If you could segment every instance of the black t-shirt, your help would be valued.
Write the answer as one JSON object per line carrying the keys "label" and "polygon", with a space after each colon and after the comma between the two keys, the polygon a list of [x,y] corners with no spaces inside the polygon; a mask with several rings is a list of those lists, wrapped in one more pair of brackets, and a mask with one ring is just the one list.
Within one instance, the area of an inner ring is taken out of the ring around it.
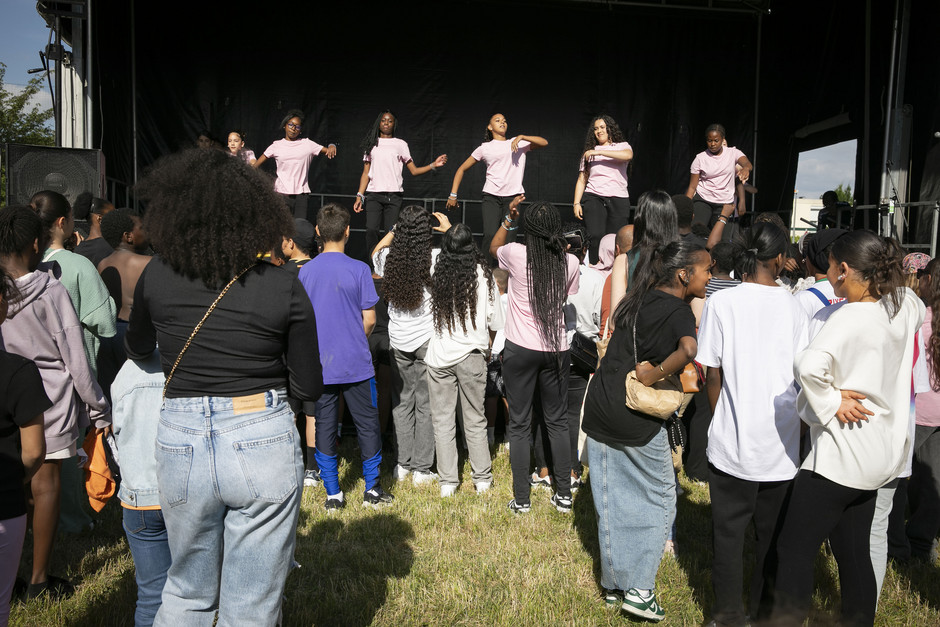
{"label": "black t-shirt", "polygon": [[0,521],[24,515],[27,511],[24,484],[25,473],[22,463],[19,428],[53,406],[45,392],[37,366],[30,360],[15,354],[0,351],[0,446]]}
{"label": "black t-shirt", "polygon": [[101,237],[88,240],[84,240],[75,248],[74,252],[87,258],[93,263],[96,268],[101,261],[113,253],[114,249],[108,244],[104,238]]}
{"label": "black t-shirt", "polygon": [[[253,394],[286,386],[291,397],[303,401],[315,401],[322,391],[322,375],[314,310],[303,286],[293,272],[265,263],[258,263],[232,286],[206,321],[183,356],[167,390],[168,398],[211,396],[232,397]],[[146,267],[137,283],[130,323],[124,340],[128,356],[136,360],[149,356],[159,341],[163,372],[168,375],[176,359],[196,325],[219,295],[222,287],[209,289],[199,279],[191,280],[177,273],[158,255]]]}
{"label": "black t-shirt", "polygon": [[[607,352],[589,385],[584,408],[583,430],[589,436],[603,443],[633,446],[642,446],[648,443],[665,424],[662,420],[636,412],[625,406],[625,377],[635,367],[636,361],[633,354],[633,329],[617,326],[612,335]],[[647,294],[638,314],[636,339],[640,360],[659,364],[677,349],[680,337],[696,337],[694,316],[689,305],[676,297],[655,289]]]}

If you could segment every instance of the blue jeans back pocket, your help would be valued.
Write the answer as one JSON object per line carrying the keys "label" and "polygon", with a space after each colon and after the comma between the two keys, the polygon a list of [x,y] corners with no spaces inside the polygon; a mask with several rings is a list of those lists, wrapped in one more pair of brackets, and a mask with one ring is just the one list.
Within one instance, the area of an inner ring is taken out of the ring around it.
{"label": "blue jeans back pocket", "polygon": [[156,454],[158,483],[161,496],[170,508],[186,503],[188,498],[188,491],[193,455],[193,447],[188,445],[184,446],[170,446],[157,442]]}
{"label": "blue jeans back pocket", "polygon": [[278,436],[238,442],[233,445],[247,485],[252,497],[259,500],[275,503],[282,503],[297,490],[297,471],[295,465],[294,437],[291,431]]}

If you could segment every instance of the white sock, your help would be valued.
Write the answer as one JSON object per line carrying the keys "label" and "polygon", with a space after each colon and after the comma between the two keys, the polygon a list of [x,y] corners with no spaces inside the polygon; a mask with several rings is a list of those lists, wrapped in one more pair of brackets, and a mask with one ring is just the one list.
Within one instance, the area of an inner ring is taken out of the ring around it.
{"label": "white sock", "polygon": [[337,494],[333,495],[328,494],[328,499],[337,500],[341,501],[342,503],[344,500],[344,494],[342,491]]}
{"label": "white sock", "polygon": [[644,599],[649,599],[653,595],[653,591],[649,589],[635,589],[639,596]]}

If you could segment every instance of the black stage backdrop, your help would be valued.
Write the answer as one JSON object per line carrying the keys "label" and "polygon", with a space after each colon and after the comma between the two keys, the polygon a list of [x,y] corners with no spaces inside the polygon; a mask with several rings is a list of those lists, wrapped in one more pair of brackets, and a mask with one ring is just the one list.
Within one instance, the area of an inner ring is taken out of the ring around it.
{"label": "black stage backdrop", "polygon": [[[415,179],[405,173],[405,196],[446,199],[455,169],[480,142],[489,116],[498,111],[509,119],[509,134],[536,134],[547,138],[550,146],[529,156],[525,180],[527,198],[570,204],[585,135],[592,115],[603,112],[616,118],[636,153],[630,172],[631,199],[654,187],[678,194],[687,188],[690,159],[704,148],[704,128],[715,121],[726,125],[729,142],[754,157],[759,210],[790,211],[798,151],[864,135],[863,113],[866,96],[873,103],[869,170],[877,196],[883,136],[882,116],[894,2],[872,0],[872,86],[865,94],[865,3],[856,0],[764,2],[773,12],[763,16],[758,56],[758,14],[673,8],[651,8],[591,2],[526,2],[290,3],[266,2],[241,10],[235,4],[136,0],[133,4],[136,25],[138,162],[142,170],[160,156],[190,145],[203,127],[222,139],[236,127],[248,133],[247,145],[259,154],[282,134],[277,125],[289,108],[307,112],[304,136],[339,146],[336,160],[316,159],[311,169],[311,189],[322,194],[355,194],[362,168],[359,143],[381,109],[390,108],[399,116],[398,136],[407,141],[418,166],[445,152],[451,159],[445,168]],[[95,124],[112,178],[133,181],[131,93],[131,4],[125,0],[96,0],[94,17],[100,108]],[[926,154],[938,116],[938,71],[931,35],[940,3],[913,1],[907,95],[915,101],[914,174]],[[848,110],[853,124],[802,140],[794,139],[794,130]],[[480,199],[484,173],[482,164],[469,171],[460,190],[461,199]],[[706,4],[741,9],[757,3],[702,1]],[[759,107],[755,118],[756,67],[760,60]],[[865,164],[860,161],[856,189],[861,190]]]}

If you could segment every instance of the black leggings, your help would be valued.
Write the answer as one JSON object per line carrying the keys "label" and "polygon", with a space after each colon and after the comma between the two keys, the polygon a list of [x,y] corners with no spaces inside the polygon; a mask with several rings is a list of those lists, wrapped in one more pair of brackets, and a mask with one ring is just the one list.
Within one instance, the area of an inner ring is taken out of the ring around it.
{"label": "black leggings", "polygon": [[596,263],[598,259],[598,249],[601,239],[607,234],[615,233],[621,228],[629,223],[631,207],[629,197],[603,197],[587,192],[582,195],[582,219],[585,225],[590,241],[589,255],[591,263]]}
{"label": "black leggings", "polygon": [[820,546],[827,537],[838,564],[841,592],[841,625],[873,625],[877,601],[877,586],[870,553],[870,534],[878,490],[862,490],[845,487],[809,470],[801,470],[797,476],[777,546],[779,563],[776,580],[774,609],[772,619],[774,625],[801,625],[809,612],[814,584],[814,562]]}

